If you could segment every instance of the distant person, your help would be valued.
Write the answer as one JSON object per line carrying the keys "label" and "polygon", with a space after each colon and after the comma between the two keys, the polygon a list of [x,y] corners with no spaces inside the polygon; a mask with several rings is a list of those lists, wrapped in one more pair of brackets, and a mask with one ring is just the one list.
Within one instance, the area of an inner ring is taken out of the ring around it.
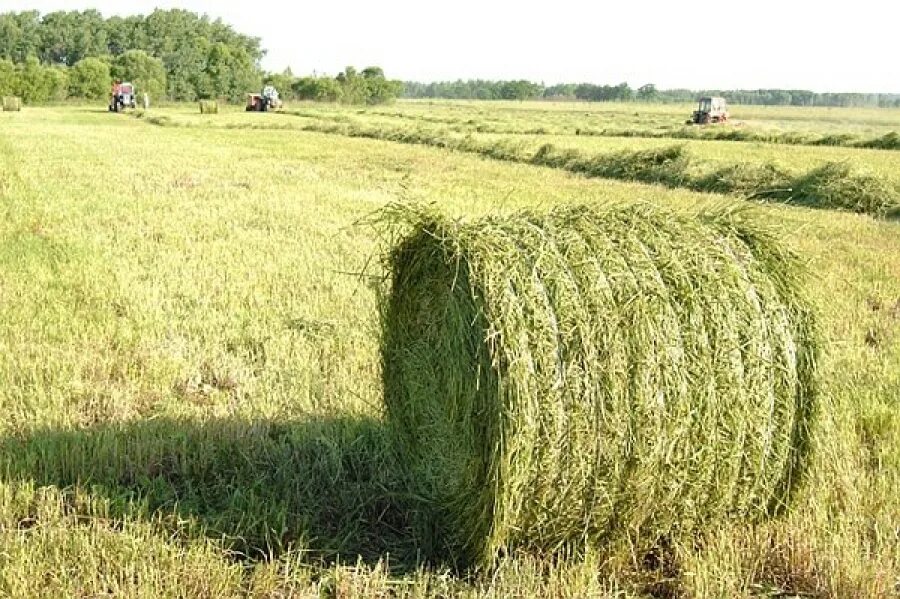
{"label": "distant person", "polygon": [[149,94],[145,92],[143,95],[143,106],[144,110],[148,110],[150,106],[150,99]]}

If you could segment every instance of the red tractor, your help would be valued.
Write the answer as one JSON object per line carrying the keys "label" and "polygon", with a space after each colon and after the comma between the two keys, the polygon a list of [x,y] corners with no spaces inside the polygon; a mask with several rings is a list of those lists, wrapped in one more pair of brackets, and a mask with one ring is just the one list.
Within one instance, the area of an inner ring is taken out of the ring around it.
{"label": "red tractor", "polygon": [[257,94],[248,94],[248,101],[245,110],[249,112],[264,112],[276,110],[280,110],[283,106],[276,88],[271,85],[266,85],[261,93]]}
{"label": "red tractor", "polygon": [[134,93],[134,87],[131,83],[116,81],[113,86],[110,95],[108,109],[111,112],[119,112],[123,111],[127,108],[136,108],[136,101]]}

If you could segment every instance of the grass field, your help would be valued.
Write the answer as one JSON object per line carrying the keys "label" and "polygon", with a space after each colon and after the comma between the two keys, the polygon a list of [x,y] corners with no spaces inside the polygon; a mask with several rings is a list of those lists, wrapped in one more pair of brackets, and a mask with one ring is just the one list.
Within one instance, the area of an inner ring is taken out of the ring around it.
{"label": "grass field", "polygon": [[[367,126],[424,128],[448,135],[512,139],[536,149],[544,143],[593,151],[668,145],[674,140],[574,135],[574,128],[630,127],[638,133],[682,123],[690,109],[676,106],[412,102],[372,109],[296,106],[305,116],[243,113],[233,109],[202,117],[195,105],[161,108],[139,118],[107,114],[105,107],[58,106],[0,114],[0,503],[0,596],[257,597],[743,597],[890,597],[900,595],[900,222],[838,211],[746,202],[742,199],[601,178],[426,146],[303,131],[304,123],[356,122]],[[827,344],[822,364],[822,407],[809,477],[790,512],[768,523],[730,526],[654,556],[634,554],[627,544],[598,549],[583,560],[508,556],[491,572],[458,572],[419,560],[421,541],[409,519],[401,465],[391,451],[384,420],[379,344],[378,291],[383,288],[378,231],[366,223],[374,212],[395,202],[427,202],[450,217],[466,217],[569,203],[651,202],[683,211],[724,202],[748,204],[803,257]],[[775,160],[791,169],[808,169],[830,160],[847,161],[898,185],[900,151],[682,139],[689,152],[707,160]],[[746,128],[869,138],[900,130],[900,110],[744,109],[733,110]],[[478,123],[494,124],[505,132],[477,132]],[[153,117],[181,126],[152,126]],[[546,134],[520,133],[545,126]]]}

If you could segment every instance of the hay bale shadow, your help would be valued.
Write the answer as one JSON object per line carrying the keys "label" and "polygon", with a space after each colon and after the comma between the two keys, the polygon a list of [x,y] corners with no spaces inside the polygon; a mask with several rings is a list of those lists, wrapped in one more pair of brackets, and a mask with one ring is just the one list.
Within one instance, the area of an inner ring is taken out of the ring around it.
{"label": "hay bale shadow", "polygon": [[391,567],[401,570],[415,567],[416,541],[410,531],[403,490],[383,424],[376,419],[343,417],[281,422],[222,419],[202,423],[164,419],[75,430],[42,430],[0,439],[0,465],[7,482],[57,487],[67,492],[88,492],[93,496],[108,499],[116,517],[189,523],[190,534],[224,541],[227,550],[243,560],[270,559],[290,549],[301,549],[328,564],[339,557],[373,563],[390,556]]}

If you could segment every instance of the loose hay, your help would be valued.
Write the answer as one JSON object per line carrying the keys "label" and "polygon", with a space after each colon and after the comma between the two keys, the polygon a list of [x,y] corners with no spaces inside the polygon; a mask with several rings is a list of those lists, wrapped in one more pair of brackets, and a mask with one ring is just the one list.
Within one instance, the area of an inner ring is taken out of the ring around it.
{"label": "loose hay", "polygon": [[2,98],[2,110],[5,112],[17,112],[21,111],[22,103],[20,97],[10,96],[6,96]]}
{"label": "loose hay", "polygon": [[867,172],[858,172],[845,162],[829,162],[798,177],[784,195],[786,200],[801,205],[809,205],[821,208],[832,208],[846,210],[876,216],[883,216],[900,206],[900,193],[893,184]]}
{"label": "loose hay", "polygon": [[795,259],[739,213],[689,217],[644,205],[601,211],[582,207],[457,223],[427,212],[401,215],[411,223],[411,232],[396,245],[389,258],[393,284],[384,307],[383,353],[385,394],[390,422],[397,427],[401,453],[422,504],[423,518],[440,550],[463,562],[485,565],[504,552],[522,550],[544,553],[602,544],[622,535],[652,543],[664,535],[691,531],[727,517],[759,518],[785,507],[803,469],[813,411],[816,346],[811,315],[798,290]]}
{"label": "loose hay", "polygon": [[710,173],[696,181],[692,188],[702,191],[727,194],[740,194],[746,196],[757,196],[762,197],[782,192],[790,189],[792,182],[791,175],[776,165],[769,163],[758,164],[748,163],[737,163],[726,165]]}

